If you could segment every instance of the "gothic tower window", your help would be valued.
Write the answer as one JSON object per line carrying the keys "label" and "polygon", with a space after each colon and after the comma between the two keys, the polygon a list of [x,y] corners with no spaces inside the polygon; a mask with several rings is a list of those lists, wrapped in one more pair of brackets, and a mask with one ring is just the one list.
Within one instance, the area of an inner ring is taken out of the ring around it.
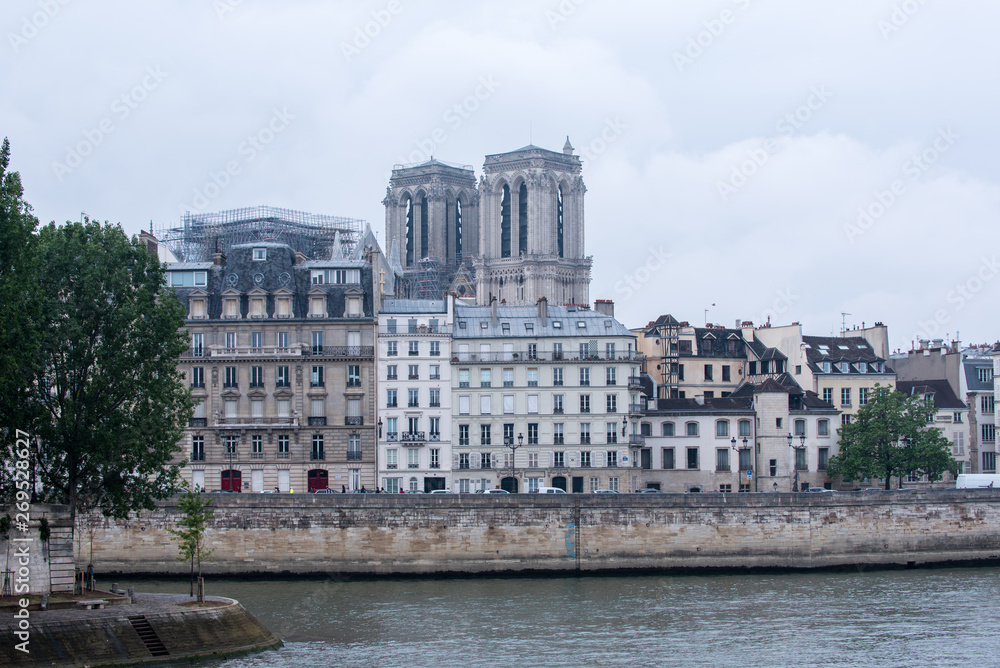
{"label": "gothic tower window", "polygon": [[428,210],[427,199],[424,195],[420,201],[420,241],[421,245],[420,252],[420,257],[424,258],[428,257],[429,241],[429,231]]}
{"label": "gothic tower window", "polygon": [[519,253],[526,255],[528,251],[528,191],[525,183],[522,183],[519,190],[519,204],[518,208],[519,224],[519,246],[518,244]]}
{"label": "gothic tower window", "polygon": [[504,184],[502,192],[500,216],[501,220],[500,232],[501,238],[501,257],[506,258],[511,257],[511,213],[510,190],[509,186]]}
{"label": "gothic tower window", "polygon": [[455,257],[461,259],[463,253],[462,244],[462,204],[460,199],[456,199],[455,206]]}
{"label": "gothic tower window", "polygon": [[406,209],[405,222],[406,266],[412,266],[414,258],[414,233],[413,224],[414,226],[412,199],[407,197],[405,203]]}
{"label": "gothic tower window", "polygon": [[564,208],[563,191],[561,186],[559,186],[557,192],[557,233],[558,255],[560,258],[564,257]]}

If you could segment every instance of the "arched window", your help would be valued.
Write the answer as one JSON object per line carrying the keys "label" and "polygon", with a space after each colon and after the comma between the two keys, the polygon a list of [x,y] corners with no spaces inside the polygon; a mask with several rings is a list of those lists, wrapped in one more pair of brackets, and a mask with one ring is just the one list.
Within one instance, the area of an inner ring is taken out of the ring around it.
{"label": "arched window", "polygon": [[803,419],[796,419],[794,422],[794,432],[795,436],[806,436],[806,421]]}
{"label": "arched window", "polygon": [[739,437],[750,437],[751,433],[751,424],[749,420],[739,420]]}
{"label": "arched window", "polygon": [[412,493],[416,493],[418,490],[418,481],[416,477],[411,477],[409,480],[409,491]]}
{"label": "arched window", "polygon": [[729,437],[729,420],[716,420],[716,437]]}
{"label": "arched window", "polygon": [[699,431],[697,422],[689,422],[685,424],[686,428],[686,436],[698,436]]}
{"label": "arched window", "polygon": [[407,196],[405,202],[406,211],[405,214],[405,260],[406,266],[412,266],[414,258],[414,233],[413,206],[411,197]]}
{"label": "arched window", "polygon": [[526,255],[528,252],[528,191],[525,183],[522,183],[519,190],[519,205],[518,209],[519,225],[519,246],[518,244],[519,253]]}
{"label": "arched window", "polygon": [[462,236],[462,204],[460,199],[456,198],[455,205],[455,257],[461,259],[463,253]]}
{"label": "arched window", "polygon": [[560,185],[557,190],[557,233],[558,257],[564,257],[564,208],[563,191]]}
{"label": "arched window", "polygon": [[817,432],[819,436],[830,436],[829,419],[820,419],[817,423]]}
{"label": "arched window", "polygon": [[420,252],[420,257],[424,258],[428,257],[429,241],[429,232],[428,209],[427,198],[423,195],[420,202],[420,241],[421,245]]}
{"label": "arched window", "polygon": [[501,257],[506,258],[511,256],[511,213],[510,190],[509,186],[505,184],[502,190],[502,195],[500,209],[500,213],[501,223],[500,227],[501,235]]}
{"label": "arched window", "polygon": [[666,422],[662,424],[661,428],[662,432],[662,436],[671,437],[675,435],[675,426],[673,422]]}

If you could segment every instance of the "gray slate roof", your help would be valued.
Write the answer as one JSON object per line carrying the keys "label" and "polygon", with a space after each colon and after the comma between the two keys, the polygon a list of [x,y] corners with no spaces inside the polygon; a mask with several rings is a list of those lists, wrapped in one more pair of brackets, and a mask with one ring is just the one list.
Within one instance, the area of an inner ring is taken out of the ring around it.
{"label": "gray slate roof", "polygon": [[[592,310],[561,306],[548,306],[548,318],[543,325],[536,306],[498,306],[496,322],[492,317],[492,307],[456,305],[454,339],[465,339],[511,337],[531,338],[552,337],[635,337],[627,328],[615,319]],[[525,323],[532,324],[532,331],[526,330]],[[509,324],[509,332],[503,329],[503,323]],[[554,322],[560,322],[562,327],[555,327]]]}

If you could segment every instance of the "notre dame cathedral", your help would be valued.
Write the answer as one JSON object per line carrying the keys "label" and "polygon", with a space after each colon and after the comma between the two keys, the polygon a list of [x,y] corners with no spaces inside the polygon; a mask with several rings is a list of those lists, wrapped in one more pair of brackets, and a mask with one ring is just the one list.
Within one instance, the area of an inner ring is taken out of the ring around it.
{"label": "notre dame cathedral", "polygon": [[509,305],[533,305],[544,296],[553,304],[588,304],[592,259],[584,254],[584,192],[581,161],[568,139],[561,153],[531,145],[506,153],[486,156],[478,186],[472,167],[448,164],[434,159],[417,165],[394,167],[384,202],[386,210],[386,241],[389,263],[402,278],[403,291],[412,298],[440,298],[450,292],[488,306],[494,299]]}

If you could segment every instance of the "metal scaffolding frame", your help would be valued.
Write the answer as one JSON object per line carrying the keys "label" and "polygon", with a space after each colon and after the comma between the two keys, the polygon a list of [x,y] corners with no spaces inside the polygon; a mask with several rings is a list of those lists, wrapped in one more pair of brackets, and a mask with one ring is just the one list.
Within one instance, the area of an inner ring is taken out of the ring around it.
{"label": "metal scaffolding frame", "polygon": [[330,258],[335,241],[340,244],[345,255],[349,255],[360,238],[365,225],[364,220],[303,212],[266,206],[254,206],[209,213],[184,213],[178,227],[156,229],[153,234],[173,252],[179,261],[210,261],[216,249],[226,254],[233,245],[262,242],[283,243],[313,259]]}

